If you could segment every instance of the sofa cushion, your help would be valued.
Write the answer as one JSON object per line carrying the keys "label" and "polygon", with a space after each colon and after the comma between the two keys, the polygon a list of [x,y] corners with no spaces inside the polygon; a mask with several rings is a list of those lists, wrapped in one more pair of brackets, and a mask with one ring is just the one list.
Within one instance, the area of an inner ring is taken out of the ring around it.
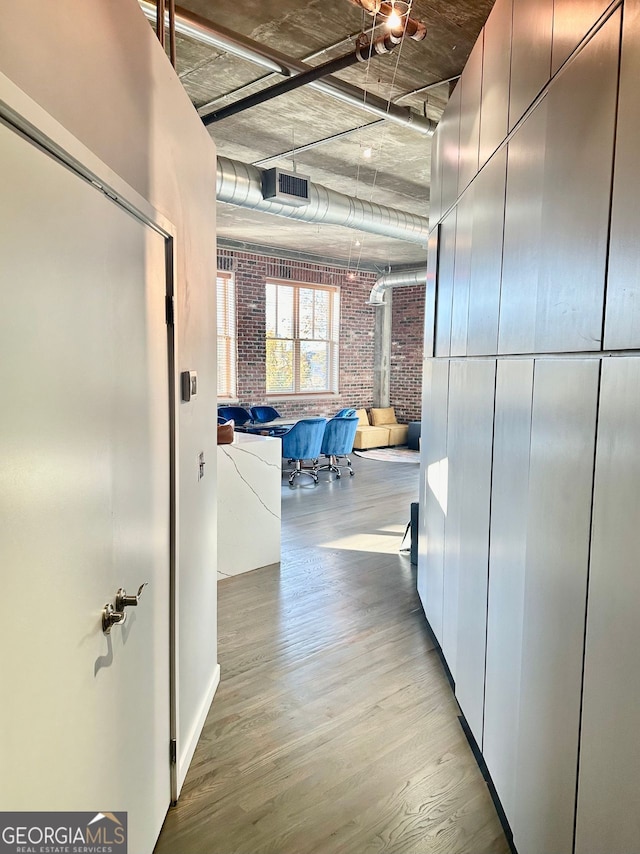
{"label": "sofa cushion", "polygon": [[355,412],[359,420],[359,426],[371,426],[369,421],[368,416],[366,409],[359,409]]}
{"label": "sofa cushion", "polygon": [[384,408],[371,408],[371,424],[377,426],[393,424],[397,423],[394,407],[388,407]]}
{"label": "sofa cushion", "polygon": [[407,444],[408,432],[408,425],[394,424],[388,424],[384,427],[389,431],[389,445],[391,446]]}
{"label": "sofa cushion", "polygon": [[387,447],[389,444],[389,429],[386,427],[364,426],[358,426],[354,441],[354,449],[360,450],[381,447]]}

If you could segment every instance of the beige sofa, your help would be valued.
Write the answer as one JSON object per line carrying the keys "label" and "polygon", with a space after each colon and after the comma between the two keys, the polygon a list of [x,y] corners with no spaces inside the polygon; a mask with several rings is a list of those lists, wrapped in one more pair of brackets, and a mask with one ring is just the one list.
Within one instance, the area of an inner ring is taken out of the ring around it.
{"label": "beige sofa", "polygon": [[372,425],[376,427],[383,427],[387,429],[389,433],[388,440],[388,445],[392,446],[399,445],[403,445],[407,443],[408,425],[398,424],[395,414],[394,406],[385,408],[372,408],[370,411]]}
{"label": "beige sofa", "polygon": [[389,430],[385,427],[377,427],[370,424],[366,409],[361,409],[356,411],[359,421],[354,441],[354,448],[360,450],[388,446],[389,442]]}
{"label": "beige sofa", "polygon": [[406,444],[407,440],[408,425],[402,425],[397,423],[393,406],[385,408],[371,408],[369,417],[366,409],[357,410],[356,415],[360,418],[354,442],[354,448],[360,450]]}

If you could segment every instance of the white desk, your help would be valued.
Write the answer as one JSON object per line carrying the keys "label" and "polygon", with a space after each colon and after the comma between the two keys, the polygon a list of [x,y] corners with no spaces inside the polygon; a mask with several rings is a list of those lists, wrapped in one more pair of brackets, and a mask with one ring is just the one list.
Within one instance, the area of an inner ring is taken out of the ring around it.
{"label": "white desk", "polygon": [[280,561],[281,507],[281,441],[277,438],[236,432],[232,444],[217,446],[218,481],[218,572],[226,576],[235,575]]}
{"label": "white desk", "polygon": [[274,428],[290,428],[301,419],[293,418],[283,418],[281,417],[268,422],[245,425],[252,430],[262,430],[267,431]]}

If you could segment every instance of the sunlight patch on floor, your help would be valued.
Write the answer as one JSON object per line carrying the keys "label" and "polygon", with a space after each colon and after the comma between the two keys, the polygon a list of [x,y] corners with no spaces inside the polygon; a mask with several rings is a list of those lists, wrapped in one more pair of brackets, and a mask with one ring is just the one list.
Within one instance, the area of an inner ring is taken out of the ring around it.
{"label": "sunlight patch on floor", "polygon": [[319,544],[320,548],[393,554],[398,553],[404,530],[399,524],[368,532],[361,532]]}

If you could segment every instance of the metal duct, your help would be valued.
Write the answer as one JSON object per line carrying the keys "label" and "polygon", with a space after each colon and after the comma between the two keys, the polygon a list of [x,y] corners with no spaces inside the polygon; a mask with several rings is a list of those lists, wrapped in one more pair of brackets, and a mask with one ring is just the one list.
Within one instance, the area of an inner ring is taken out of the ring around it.
{"label": "metal duct", "polygon": [[408,286],[425,285],[427,280],[427,271],[426,266],[418,268],[398,271],[399,272],[382,274],[376,281],[371,291],[368,304],[373,305],[384,305],[384,293],[389,288]]}
{"label": "metal duct", "polygon": [[309,204],[303,207],[293,207],[283,203],[264,199],[262,193],[262,170],[252,165],[218,156],[217,165],[217,197],[218,201],[303,221],[343,226],[398,239],[426,246],[428,235],[428,219],[403,211],[348,196],[314,183],[309,183]]}

